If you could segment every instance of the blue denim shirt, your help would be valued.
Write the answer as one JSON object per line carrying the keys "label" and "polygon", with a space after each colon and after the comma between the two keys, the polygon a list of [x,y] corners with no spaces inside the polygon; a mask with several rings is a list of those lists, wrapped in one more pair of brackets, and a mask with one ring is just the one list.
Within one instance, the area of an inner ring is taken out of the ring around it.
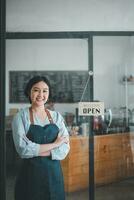
{"label": "blue denim shirt", "polygon": [[[31,123],[30,121],[30,117],[29,108],[27,107],[25,108],[20,110],[14,117],[12,122],[12,126],[13,138],[16,149],[21,158],[30,158],[34,157],[39,156],[39,154],[40,144],[35,143],[29,140],[26,135],[29,129]],[[70,149],[70,145],[65,143],[61,145],[61,146],[51,150],[52,161],[53,160],[61,160],[65,158],[68,153]],[[69,136],[69,135],[64,123],[64,120],[60,113],[55,111],[49,111],[53,120],[53,122],[57,125],[60,130],[60,132],[59,134],[67,136]],[[37,125],[43,126],[50,123],[47,117],[44,121],[43,123],[37,116],[34,116],[34,124]]]}

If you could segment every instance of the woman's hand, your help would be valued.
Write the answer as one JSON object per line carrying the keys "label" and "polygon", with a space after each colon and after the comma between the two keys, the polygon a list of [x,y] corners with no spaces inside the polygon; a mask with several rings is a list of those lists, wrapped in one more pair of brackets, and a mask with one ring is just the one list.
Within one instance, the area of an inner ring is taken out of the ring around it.
{"label": "woman's hand", "polygon": [[52,143],[46,144],[42,144],[40,145],[39,154],[37,155],[42,156],[48,156],[52,153],[50,153],[52,149],[56,148],[60,146],[64,143],[67,143],[65,144],[69,143],[69,137],[67,136],[62,136],[59,134],[55,141]]}
{"label": "woman's hand", "polygon": [[67,136],[62,136],[58,135],[58,136],[54,142],[54,144],[58,147],[64,143],[68,143],[69,141],[69,137]]}

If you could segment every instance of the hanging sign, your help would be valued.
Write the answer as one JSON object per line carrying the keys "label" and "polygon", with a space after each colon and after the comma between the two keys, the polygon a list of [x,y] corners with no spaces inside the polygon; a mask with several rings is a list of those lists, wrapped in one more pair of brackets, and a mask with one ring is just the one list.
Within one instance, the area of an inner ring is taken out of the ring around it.
{"label": "hanging sign", "polygon": [[95,116],[104,115],[104,102],[79,102],[78,106],[79,110],[79,115],[82,116]]}

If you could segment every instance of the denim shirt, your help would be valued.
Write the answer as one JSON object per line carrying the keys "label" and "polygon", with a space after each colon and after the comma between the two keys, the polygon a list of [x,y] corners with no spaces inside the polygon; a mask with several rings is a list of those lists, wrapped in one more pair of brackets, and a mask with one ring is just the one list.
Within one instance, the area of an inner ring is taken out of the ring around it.
{"label": "denim shirt", "polygon": [[[35,143],[31,141],[27,138],[27,134],[31,123],[30,121],[30,117],[29,108],[27,107],[25,108],[20,110],[14,117],[12,123],[12,128],[13,138],[16,150],[22,159],[23,158],[30,158],[39,156],[39,154],[40,144]],[[61,160],[65,158],[68,153],[70,149],[70,145],[65,143],[60,146],[51,150],[51,154],[52,160]],[[64,135],[69,137],[69,135],[64,123],[64,120],[60,113],[55,111],[51,111],[49,110],[50,113],[54,123],[57,125],[60,131],[59,133],[60,135]],[[47,117],[44,121],[43,123],[37,116],[33,116],[34,118],[34,124],[37,125],[43,126],[50,123]]]}

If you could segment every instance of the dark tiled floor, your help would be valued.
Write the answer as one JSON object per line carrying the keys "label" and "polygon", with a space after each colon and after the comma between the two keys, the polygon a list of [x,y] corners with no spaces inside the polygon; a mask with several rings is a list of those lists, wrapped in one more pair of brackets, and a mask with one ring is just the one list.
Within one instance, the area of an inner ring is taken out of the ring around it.
{"label": "dark tiled floor", "polygon": [[89,198],[88,190],[82,190],[84,191],[74,192],[76,193],[71,193],[66,195],[66,200],[88,200]]}
{"label": "dark tiled floor", "polygon": [[[120,182],[111,184],[104,186],[102,186],[95,188],[95,200],[134,200],[134,178],[131,178]],[[79,192],[70,194],[67,196],[67,200],[89,200],[88,190],[87,190]]]}
{"label": "dark tiled floor", "polygon": [[102,187],[98,187],[96,190],[95,196],[95,200],[134,200],[134,189],[133,191],[134,185],[134,178],[129,178],[129,179],[119,182],[107,185]]}

